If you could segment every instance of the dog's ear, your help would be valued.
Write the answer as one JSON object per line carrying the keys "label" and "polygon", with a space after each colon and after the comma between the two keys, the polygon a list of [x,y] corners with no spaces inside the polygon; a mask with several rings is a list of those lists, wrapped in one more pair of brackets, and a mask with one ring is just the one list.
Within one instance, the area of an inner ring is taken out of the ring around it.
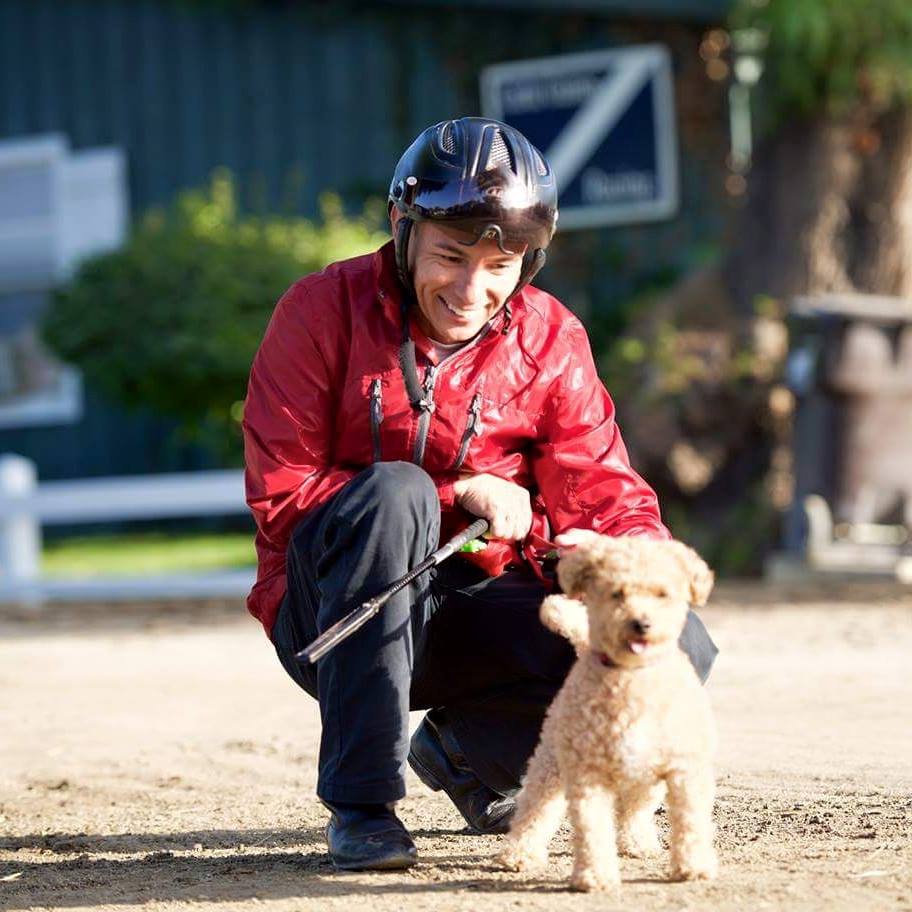
{"label": "dog's ear", "polygon": [[572,598],[579,598],[595,571],[597,560],[590,545],[581,544],[568,551],[561,557],[557,569],[558,578],[563,592]]}
{"label": "dog's ear", "polygon": [[678,541],[673,541],[668,543],[673,547],[676,555],[683,565],[689,579],[690,603],[697,606],[705,606],[714,585],[714,575],[706,563],[692,548]]}

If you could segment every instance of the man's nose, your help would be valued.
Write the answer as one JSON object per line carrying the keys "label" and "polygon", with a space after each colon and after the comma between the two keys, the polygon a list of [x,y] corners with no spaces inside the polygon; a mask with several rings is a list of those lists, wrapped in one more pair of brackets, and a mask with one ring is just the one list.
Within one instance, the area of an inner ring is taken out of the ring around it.
{"label": "man's nose", "polygon": [[462,302],[465,306],[474,307],[480,307],[486,305],[488,294],[485,282],[484,271],[478,267],[467,265],[462,272],[457,291],[462,298]]}

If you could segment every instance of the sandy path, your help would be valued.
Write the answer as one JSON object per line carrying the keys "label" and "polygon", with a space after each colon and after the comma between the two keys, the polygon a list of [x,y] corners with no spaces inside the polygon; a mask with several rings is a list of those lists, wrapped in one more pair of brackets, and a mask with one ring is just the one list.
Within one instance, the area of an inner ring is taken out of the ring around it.
{"label": "sandy path", "polygon": [[318,733],[316,707],[288,681],[258,628],[234,606],[209,606],[195,610],[130,609],[114,624],[99,610],[45,612],[34,620],[0,616],[0,909],[186,910],[210,907],[230,910],[344,908],[371,904],[372,910],[577,909],[912,909],[912,595],[885,588],[778,591],[755,586],[722,586],[703,615],[723,651],[710,684],[721,735],[717,816],[723,875],[715,884],[664,883],[665,858],[624,862],[622,899],[572,894],[564,887],[569,865],[565,830],[556,839],[553,867],[537,879],[502,873],[490,864],[499,840],[459,834],[460,820],[447,802],[413,779],[401,815],[416,837],[423,864],[407,873],[335,875],[322,852],[323,810],[313,798]]}

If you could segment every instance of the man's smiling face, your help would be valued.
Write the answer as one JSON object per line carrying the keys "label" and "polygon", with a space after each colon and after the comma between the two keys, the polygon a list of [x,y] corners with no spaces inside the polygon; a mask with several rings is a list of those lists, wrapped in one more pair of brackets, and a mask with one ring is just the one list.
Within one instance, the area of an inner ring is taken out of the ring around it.
{"label": "man's smiling face", "polygon": [[[522,267],[523,251],[505,255],[494,238],[484,238],[470,245],[464,243],[474,241],[473,235],[450,228],[443,228],[431,222],[422,222],[414,226],[409,243],[409,263],[418,306],[418,322],[422,329],[431,339],[447,344],[470,341],[500,309],[518,283]],[[394,230],[399,214],[395,209],[393,215]]]}

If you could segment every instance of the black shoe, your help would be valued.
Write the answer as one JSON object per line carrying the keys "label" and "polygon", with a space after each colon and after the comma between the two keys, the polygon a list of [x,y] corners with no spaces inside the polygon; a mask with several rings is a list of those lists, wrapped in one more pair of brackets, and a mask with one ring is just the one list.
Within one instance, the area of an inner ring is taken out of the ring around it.
{"label": "black shoe", "polygon": [[453,802],[472,830],[482,834],[506,833],[515,808],[514,798],[506,797],[484,785],[470,768],[440,710],[427,714],[411,739],[408,762],[420,780],[434,791],[443,790]]}
{"label": "black shoe", "polygon": [[331,804],[324,801],[324,805],[331,811],[331,817],[326,832],[329,854],[335,867],[342,870],[386,870],[408,868],[417,862],[417,850],[407,830],[396,815],[392,804]]}

